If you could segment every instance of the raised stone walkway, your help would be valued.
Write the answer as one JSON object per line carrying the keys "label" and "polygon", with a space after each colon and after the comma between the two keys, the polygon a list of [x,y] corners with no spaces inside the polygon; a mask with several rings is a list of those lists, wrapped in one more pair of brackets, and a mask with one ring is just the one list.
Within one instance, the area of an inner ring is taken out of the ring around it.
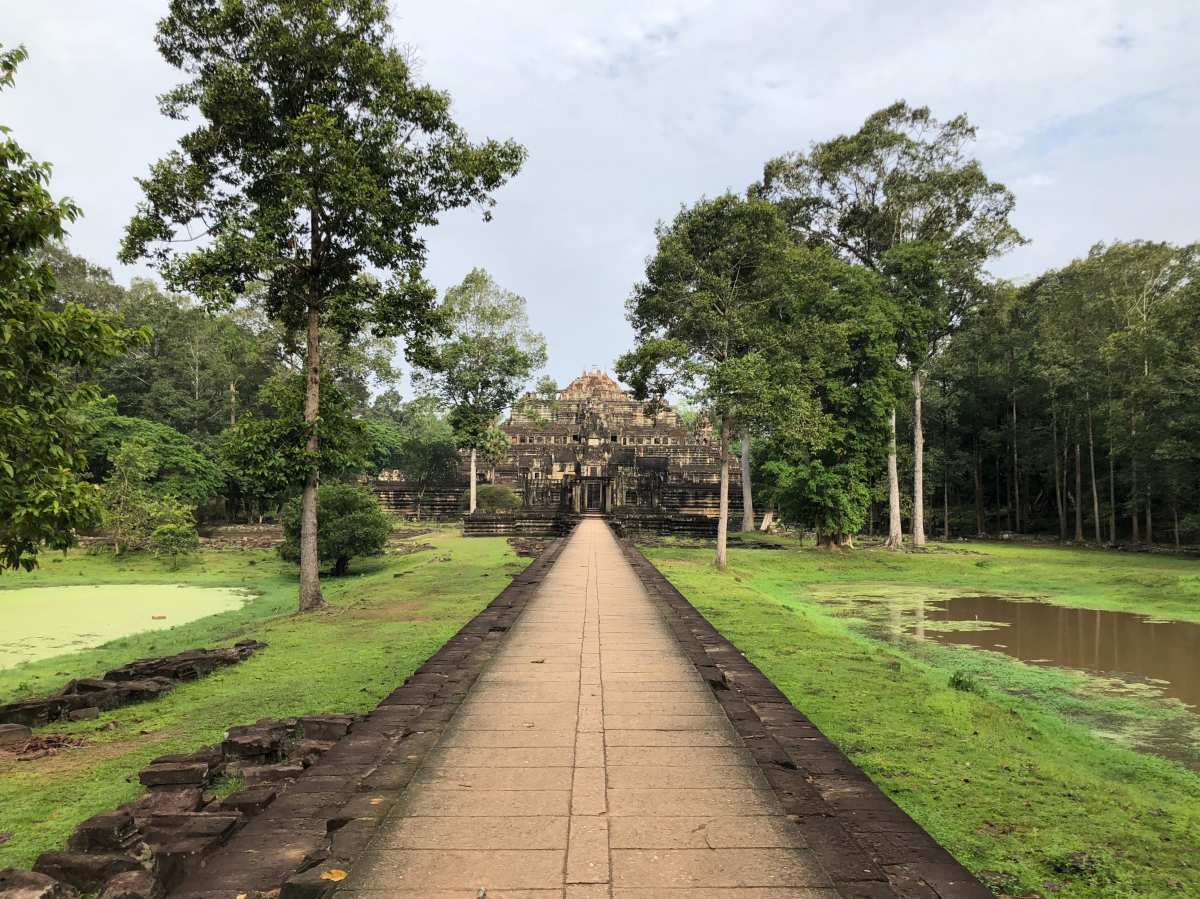
{"label": "raised stone walkway", "polygon": [[[681,642],[664,611],[603,521],[585,518],[422,764],[406,792],[377,830],[335,895],[435,899],[599,899],[650,899],[691,896],[719,899],[802,899],[897,895],[858,846],[845,852],[842,867],[811,847],[795,815],[786,815],[778,794]],[[960,878],[943,892],[923,883],[908,895],[975,895],[976,883]]]}

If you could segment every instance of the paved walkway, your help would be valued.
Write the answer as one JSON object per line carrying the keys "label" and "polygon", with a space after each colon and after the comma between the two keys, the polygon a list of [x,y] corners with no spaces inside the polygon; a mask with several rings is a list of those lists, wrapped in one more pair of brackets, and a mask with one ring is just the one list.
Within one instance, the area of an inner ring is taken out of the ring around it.
{"label": "paved walkway", "polygon": [[829,899],[838,895],[788,819],[720,707],[678,646],[603,521],[585,519],[436,747],[337,895],[433,899],[653,899],[690,896],[726,899]]}

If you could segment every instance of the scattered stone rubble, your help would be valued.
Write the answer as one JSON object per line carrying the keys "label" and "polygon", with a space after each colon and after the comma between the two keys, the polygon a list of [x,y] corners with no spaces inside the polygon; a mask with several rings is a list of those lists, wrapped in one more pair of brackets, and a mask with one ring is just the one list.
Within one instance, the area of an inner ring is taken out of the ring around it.
{"label": "scattered stone rubble", "polygon": [[547,538],[529,537],[508,537],[507,542],[513,549],[517,556],[525,558],[538,558],[553,541]]}
{"label": "scattered stone rubble", "polygon": [[[83,720],[95,718],[102,712],[137,702],[155,699],[174,688],[177,683],[198,679],[219,668],[239,663],[267,645],[254,640],[243,640],[229,648],[191,650],[167,657],[139,660],[106,673],[103,678],[82,678],[71,681],[50,697],[22,701],[0,706],[0,725],[19,725],[27,728],[44,726],[58,720]],[[9,740],[16,741],[15,731],[8,737],[0,729],[0,748]]]}
{"label": "scattered stone rubble", "polygon": [[[219,745],[154,759],[138,776],[148,791],[135,801],[91,817],[75,828],[64,850],[41,853],[31,871],[0,870],[0,896],[57,899],[95,893],[102,899],[158,899],[198,870],[206,859],[252,818],[267,808],[297,777],[349,732],[356,719],[341,715],[318,715],[280,720],[264,719],[254,724],[230,728]],[[218,799],[212,791],[218,780],[242,777],[244,788]]]}

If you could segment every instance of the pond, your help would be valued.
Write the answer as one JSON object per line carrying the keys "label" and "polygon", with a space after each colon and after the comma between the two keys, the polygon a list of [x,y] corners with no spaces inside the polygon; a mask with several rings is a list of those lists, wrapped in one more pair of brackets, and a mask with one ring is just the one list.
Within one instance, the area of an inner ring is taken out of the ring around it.
{"label": "pond", "polygon": [[[956,596],[915,611],[910,627],[913,633],[942,642],[998,651],[1033,664],[1048,664],[1151,683],[1165,695],[1179,699],[1193,708],[1200,708],[1200,623],[1156,619],[1131,613],[1067,607],[995,596]],[[941,622],[963,622],[973,627],[941,629]]]}
{"label": "pond", "polygon": [[137,633],[167,628],[211,615],[240,608],[250,597],[243,591],[231,588],[139,584],[130,585],[55,586],[0,590],[0,668],[98,646],[111,640]]}
{"label": "pond", "polygon": [[[1160,619],[1133,613],[1057,606],[1035,596],[972,594],[959,588],[937,588],[871,584],[844,584],[811,588],[810,597],[847,617],[861,621],[869,635],[886,640],[912,639],[1002,654],[1029,664],[1082,672],[1090,676],[1087,684],[1069,688],[1069,701],[1061,708],[1100,734],[1141,750],[1173,759],[1200,770],[1200,623]],[[1124,701],[1130,698],[1155,702],[1159,711],[1152,711]],[[1008,688],[1020,693],[1025,687],[1018,681],[1008,681]],[[1100,696],[1110,697],[1115,704],[1096,703]]]}

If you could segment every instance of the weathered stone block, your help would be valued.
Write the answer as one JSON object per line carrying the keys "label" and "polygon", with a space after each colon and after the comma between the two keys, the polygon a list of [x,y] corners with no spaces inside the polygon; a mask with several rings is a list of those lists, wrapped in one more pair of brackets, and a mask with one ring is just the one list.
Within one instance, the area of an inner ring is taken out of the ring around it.
{"label": "weathered stone block", "polygon": [[335,741],[311,739],[305,739],[297,742],[289,754],[291,759],[300,763],[306,767],[310,766],[335,745]]}
{"label": "weathered stone block", "polygon": [[91,720],[98,719],[100,712],[100,708],[93,706],[90,706],[73,710],[69,712],[68,717],[71,721]]}
{"label": "weathered stone block", "polygon": [[216,812],[197,811],[195,812],[163,813],[147,816],[141,827],[147,842],[153,845],[165,843],[184,837],[216,837],[223,840],[237,828],[243,819],[240,813],[230,811]]}
{"label": "weathered stone block", "polygon": [[297,763],[288,762],[270,765],[253,765],[242,767],[241,772],[247,786],[254,786],[266,784],[276,784],[299,777],[304,772],[304,766]]}
{"label": "weathered stone block", "polygon": [[79,894],[75,889],[45,874],[32,871],[8,868],[0,871],[0,895],[8,899],[75,899]]}
{"label": "weathered stone block", "polygon": [[140,864],[134,859],[121,853],[73,852],[43,852],[33,866],[33,870],[63,882],[85,892],[95,891],[118,873],[140,869]]}
{"label": "weathered stone block", "polygon": [[159,882],[150,872],[144,870],[124,872],[109,880],[100,894],[99,899],[160,899],[164,893],[162,886]]}
{"label": "weathered stone block", "polygon": [[220,807],[233,811],[237,811],[248,817],[258,814],[273,802],[277,795],[277,791],[274,787],[267,785],[254,786],[234,793],[221,800]]}
{"label": "weathered stone block", "polygon": [[222,845],[222,838],[217,836],[206,837],[185,837],[168,841],[153,847],[157,873],[168,890],[183,882],[189,875],[197,870],[209,855]]}
{"label": "weathered stone block", "polygon": [[316,715],[300,717],[299,724],[301,734],[305,739],[321,741],[335,741],[346,735],[350,729],[354,721],[353,717],[345,715]]}
{"label": "weathered stone block", "polygon": [[98,851],[126,851],[138,838],[133,818],[128,810],[117,810],[98,814],[84,821],[75,828],[67,844],[70,850],[81,852]]}
{"label": "weathered stone block", "polygon": [[207,763],[182,763],[167,762],[151,765],[140,772],[139,779],[142,784],[147,786],[170,785],[197,785],[205,783],[211,770]]}
{"label": "weathered stone block", "polygon": [[30,727],[23,724],[11,723],[6,724],[0,724],[0,747],[6,747],[21,746],[28,742],[32,735]]}

